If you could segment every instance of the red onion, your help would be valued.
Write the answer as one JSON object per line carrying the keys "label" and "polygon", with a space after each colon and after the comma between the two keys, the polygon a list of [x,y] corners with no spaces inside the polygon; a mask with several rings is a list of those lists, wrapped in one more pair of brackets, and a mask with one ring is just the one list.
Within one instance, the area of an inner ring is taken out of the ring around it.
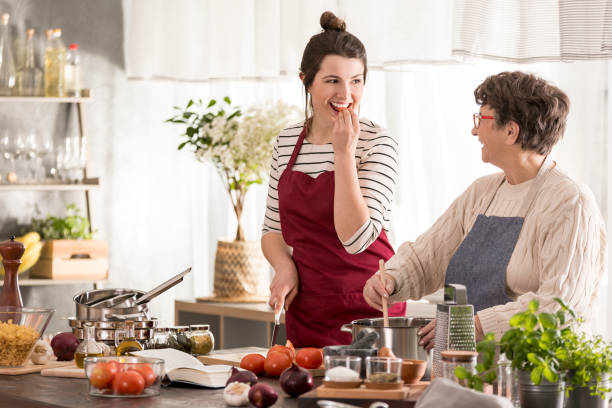
{"label": "red onion", "polygon": [[252,372],[248,370],[243,371],[236,368],[237,367],[232,367],[230,378],[226,381],[226,386],[232,382],[239,382],[248,384],[252,386],[257,383],[258,379],[256,375]]}
{"label": "red onion", "polygon": [[69,332],[65,332],[55,335],[51,341],[51,346],[56,357],[58,361],[70,361],[74,359],[74,353],[79,345],[79,341],[73,333]]}
{"label": "red onion", "polygon": [[293,397],[296,397],[306,392],[310,391],[313,387],[313,377],[307,370],[300,367],[293,363],[290,367],[283,371],[280,377],[280,384],[282,389],[288,394]]}
{"label": "red onion", "polygon": [[248,395],[250,403],[254,405],[257,408],[266,408],[271,406],[278,400],[278,395],[276,391],[270,385],[262,383],[258,383],[251,387]]}

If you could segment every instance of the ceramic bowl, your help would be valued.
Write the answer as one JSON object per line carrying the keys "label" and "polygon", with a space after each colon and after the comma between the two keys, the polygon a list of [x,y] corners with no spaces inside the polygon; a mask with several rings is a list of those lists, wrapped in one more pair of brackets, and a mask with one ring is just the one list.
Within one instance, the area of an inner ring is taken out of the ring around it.
{"label": "ceramic bowl", "polygon": [[406,384],[415,384],[419,382],[424,375],[427,367],[427,361],[423,360],[404,359],[402,362],[401,375],[402,380]]}

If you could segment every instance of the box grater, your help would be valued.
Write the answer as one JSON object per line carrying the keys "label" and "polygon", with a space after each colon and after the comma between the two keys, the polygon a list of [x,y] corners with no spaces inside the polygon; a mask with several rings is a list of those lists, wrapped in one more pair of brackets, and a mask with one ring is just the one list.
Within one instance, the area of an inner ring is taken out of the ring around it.
{"label": "box grater", "polygon": [[444,289],[444,304],[437,304],[434,348],[432,366],[432,378],[437,377],[442,377],[441,352],[448,350],[476,351],[475,338],[474,311],[473,305],[467,304],[467,290],[464,285],[454,284],[447,284]]}

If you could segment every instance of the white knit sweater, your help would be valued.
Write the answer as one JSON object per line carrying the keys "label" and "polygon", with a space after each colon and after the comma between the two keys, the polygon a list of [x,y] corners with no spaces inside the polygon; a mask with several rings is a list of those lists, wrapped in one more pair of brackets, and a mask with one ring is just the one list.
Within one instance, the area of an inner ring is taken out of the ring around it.
{"label": "white knit sweater", "polygon": [[[506,270],[506,293],[512,302],[482,310],[478,314],[484,333],[493,332],[498,340],[508,328],[511,315],[526,309],[530,300],[537,299],[540,303],[540,311],[554,311],[558,309],[554,296],[563,299],[588,320],[592,318],[602,280],[607,270],[607,249],[605,225],[593,195],[589,188],[572,180],[556,165],[544,184],[540,189],[531,208],[526,217],[518,240]],[[387,262],[386,269],[396,282],[396,290],[390,298],[392,302],[409,299],[418,299],[439,289],[444,285],[446,269],[453,254],[471,229],[479,213],[485,210],[490,194],[503,179],[503,172],[477,179],[446,211],[432,227],[412,242],[402,244],[395,256]],[[485,214],[491,216],[516,217],[533,180],[517,185],[503,183]]]}

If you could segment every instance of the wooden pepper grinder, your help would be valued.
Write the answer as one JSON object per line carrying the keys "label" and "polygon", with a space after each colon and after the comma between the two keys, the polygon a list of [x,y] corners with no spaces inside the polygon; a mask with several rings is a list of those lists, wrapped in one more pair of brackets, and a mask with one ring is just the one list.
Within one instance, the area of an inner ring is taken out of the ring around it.
{"label": "wooden pepper grinder", "polygon": [[0,294],[0,306],[6,306],[23,307],[22,299],[18,283],[18,276],[17,272],[20,265],[22,263],[21,258],[25,250],[25,246],[21,243],[15,240],[15,236],[11,236],[9,241],[0,242],[0,255],[1,255],[5,273],[3,290]]}

